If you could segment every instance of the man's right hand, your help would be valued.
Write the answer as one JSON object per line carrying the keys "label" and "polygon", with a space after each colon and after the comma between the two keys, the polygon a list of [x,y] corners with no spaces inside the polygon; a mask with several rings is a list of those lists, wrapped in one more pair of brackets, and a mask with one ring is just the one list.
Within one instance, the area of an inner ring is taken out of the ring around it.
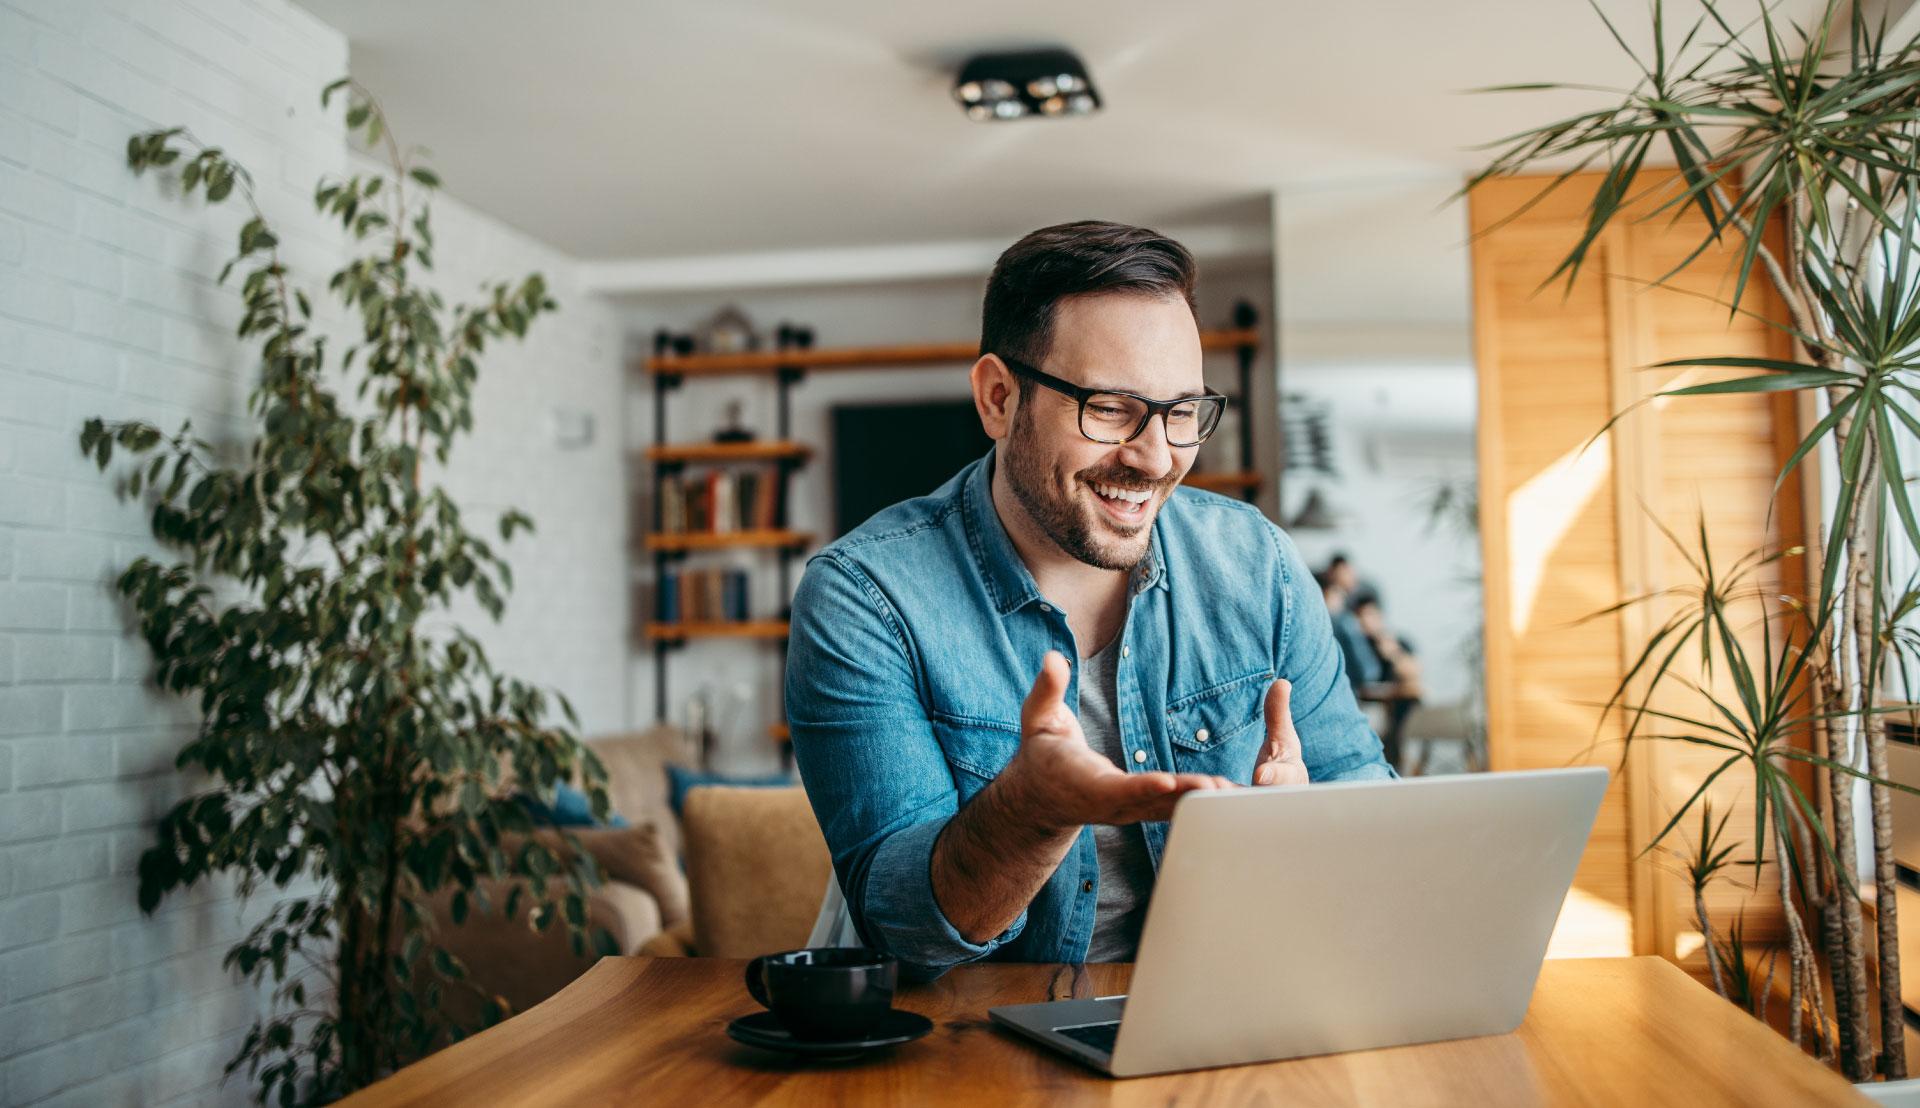
{"label": "man's right hand", "polygon": [[1228,779],[1212,775],[1159,772],[1128,772],[1089,746],[1076,715],[1063,703],[1071,672],[1066,657],[1050,650],[1023,706],[1021,747],[996,782],[1005,790],[1004,798],[1033,828],[1053,832],[1071,831],[1087,824],[1121,824],[1168,820],[1179,795],[1192,790],[1235,787]]}

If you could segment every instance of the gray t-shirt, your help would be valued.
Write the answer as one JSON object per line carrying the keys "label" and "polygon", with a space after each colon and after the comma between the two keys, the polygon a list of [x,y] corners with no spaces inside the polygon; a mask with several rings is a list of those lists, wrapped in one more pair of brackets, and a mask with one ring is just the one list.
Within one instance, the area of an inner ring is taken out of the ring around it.
{"label": "gray t-shirt", "polygon": [[[1134,824],[1125,826],[1093,825],[1099,868],[1099,886],[1095,925],[1087,957],[1088,962],[1126,962],[1134,958],[1155,873],[1141,826]],[[1082,663],[1079,681],[1079,721],[1089,746],[1122,768],[1127,769],[1117,718],[1116,693],[1119,637]]]}

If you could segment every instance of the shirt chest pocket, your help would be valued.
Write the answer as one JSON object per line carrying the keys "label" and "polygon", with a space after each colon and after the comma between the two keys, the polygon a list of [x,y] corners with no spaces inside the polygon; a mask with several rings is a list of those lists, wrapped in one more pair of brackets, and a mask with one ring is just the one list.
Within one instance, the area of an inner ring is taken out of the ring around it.
{"label": "shirt chest pocket", "polygon": [[936,714],[931,718],[935,735],[952,770],[954,782],[962,803],[967,801],[1002,771],[1020,747],[1020,733],[1017,726],[982,720]]}
{"label": "shirt chest pocket", "polygon": [[1176,771],[1219,775],[1242,784],[1250,783],[1253,769],[1265,739],[1264,714],[1265,695],[1272,679],[1269,673],[1257,673],[1195,693],[1171,704],[1167,713],[1167,729]]}

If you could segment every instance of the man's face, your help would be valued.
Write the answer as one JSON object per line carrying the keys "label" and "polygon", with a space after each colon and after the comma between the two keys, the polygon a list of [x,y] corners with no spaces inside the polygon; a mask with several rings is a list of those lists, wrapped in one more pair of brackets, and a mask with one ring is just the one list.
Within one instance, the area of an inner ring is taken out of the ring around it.
{"label": "man's face", "polygon": [[[1077,402],[1071,397],[1037,385],[1018,404],[1009,433],[998,448],[1010,488],[1033,521],[1060,548],[1081,561],[1104,569],[1129,570],[1146,558],[1151,525],[1165,501],[1193,463],[1197,447],[1171,448],[1166,442],[1164,421],[1157,415],[1132,442],[1117,445],[1092,442],[1079,431]],[[1066,299],[1056,306],[1052,347],[1040,369],[1081,386],[1129,392],[1160,401],[1204,391],[1200,336],[1190,308],[1181,300],[1125,294],[1099,294]]]}

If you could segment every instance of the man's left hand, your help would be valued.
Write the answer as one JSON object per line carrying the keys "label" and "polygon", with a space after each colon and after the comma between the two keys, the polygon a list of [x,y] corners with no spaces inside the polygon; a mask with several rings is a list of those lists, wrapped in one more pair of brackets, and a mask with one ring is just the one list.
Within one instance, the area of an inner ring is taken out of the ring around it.
{"label": "man's left hand", "polygon": [[1265,703],[1267,739],[1253,773],[1252,785],[1264,786],[1308,783],[1308,776],[1300,741],[1291,717],[1290,702],[1291,682],[1279,678],[1270,686]]}

